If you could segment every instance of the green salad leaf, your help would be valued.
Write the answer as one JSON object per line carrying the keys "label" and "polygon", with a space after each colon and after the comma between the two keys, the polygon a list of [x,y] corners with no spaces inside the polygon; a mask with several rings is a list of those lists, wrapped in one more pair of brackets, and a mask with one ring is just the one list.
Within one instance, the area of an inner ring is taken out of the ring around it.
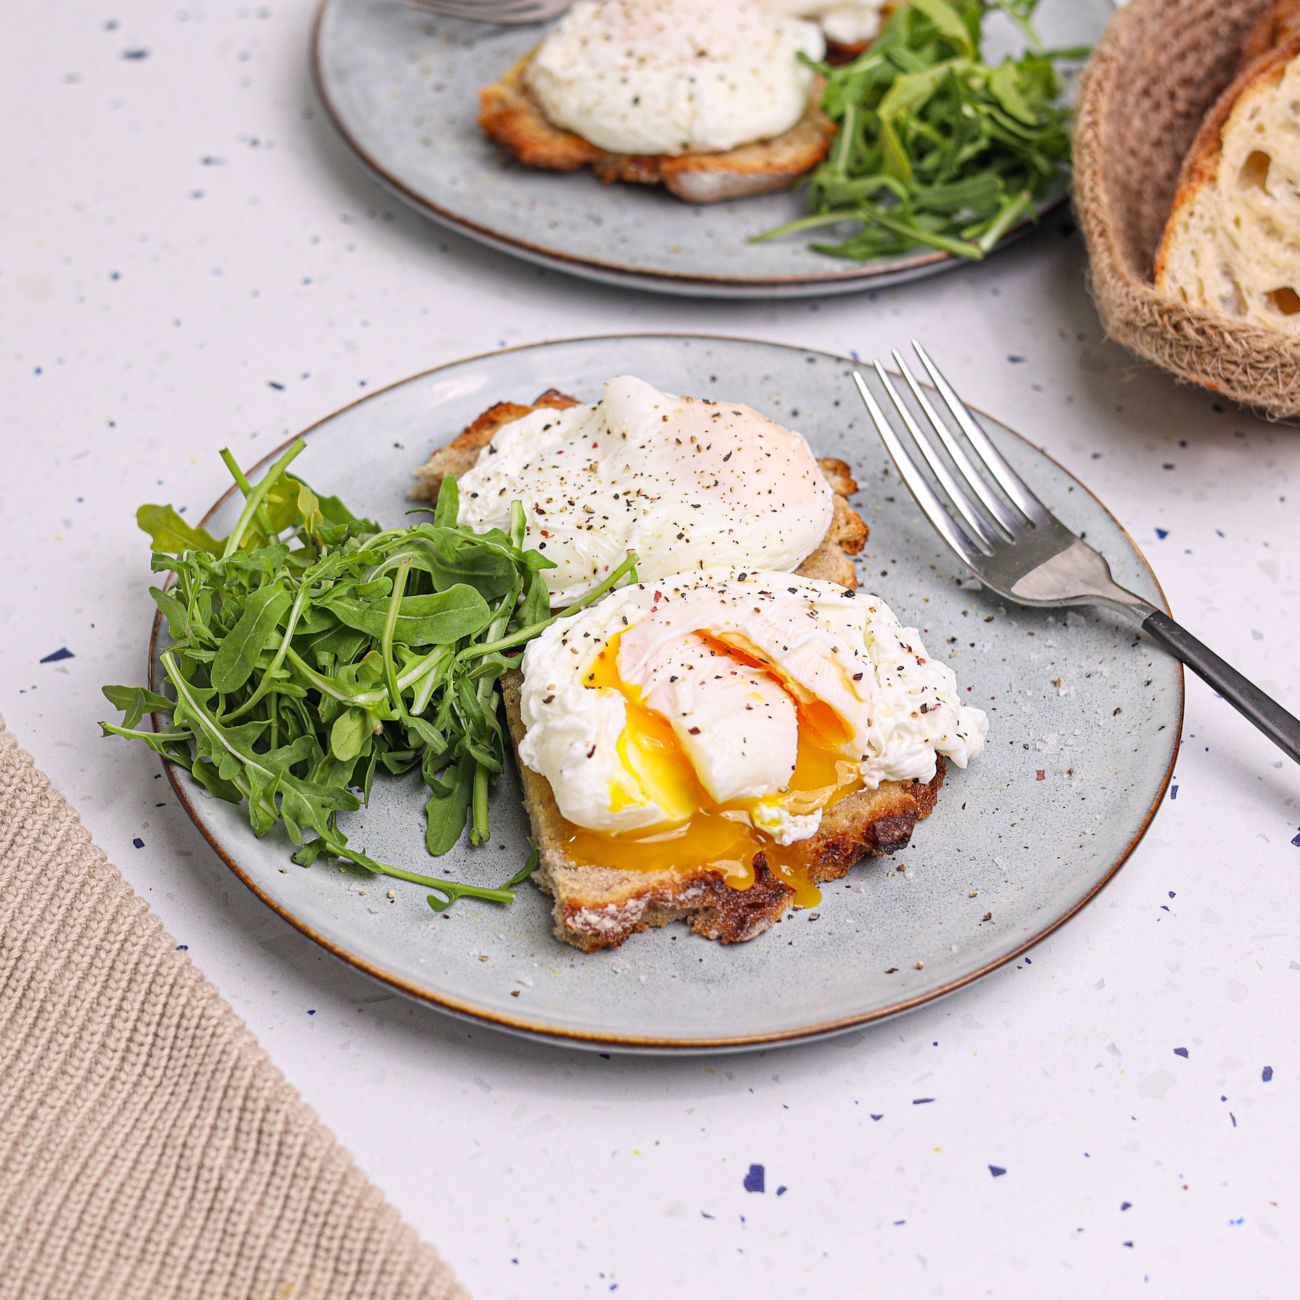
{"label": "green salad leaf", "polygon": [[[758,241],[819,228],[834,228],[839,240],[813,243],[813,248],[826,255],[862,261],[930,246],[972,260],[980,259],[1057,184],[1071,156],[1067,109],[1062,103],[1057,61],[1086,54],[1086,50],[1044,51],[1032,24],[1036,0],[908,0],[892,13],[876,40],[856,59],[840,67],[808,61],[825,80],[822,108],[840,128],[829,154],[807,180],[810,215],[756,237]],[[1000,11],[1016,24],[1028,43],[1026,51],[991,67],[981,56],[986,11]]]}
{"label": "green salad leaf", "polygon": [[[538,551],[526,548],[524,507],[514,502],[510,529],[477,533],[457,525],[458,491],[454,477],[445,480],[429,521],[389,530],[352,514],[337,497],[321,495],[287,471],[305,444],[298,440],[252,485],[228,452],[221,454],[245,500],[235,526],[224,540],[191,526],[170,506],[142,506],[136,518],[153,543],[153,570],[174,573],[174,583],[150,591],[167,624],[170,643],[160,656],[166,694],[129,686],[107,686],[103,693],[123,715],[121,723],[101,723],[104,734],[138,740],[189,771],[212,796],[244,805],[251,828],[259,837],[283,825],[303,866],[330,858],[431,889],[428,902],[439,912],[463,896],[508,904],[536,860],[499,888],[449,880],[378,861],[349,844],[339,817],[366,804],[377,772],[398,776],[418,769],[429,792],[425,806],[427,852],[444,855],[466,834],[475,846],[489,838],[488,795],[505,762],[506,735],[499,717],[499,678],[516,664],[522,647],[554,621],[588,605],[636,571],[632,555],[569,609],[552,615],[543,571],[554,566]],[[159,731],[140,725],[149,711],[168,717]]]}

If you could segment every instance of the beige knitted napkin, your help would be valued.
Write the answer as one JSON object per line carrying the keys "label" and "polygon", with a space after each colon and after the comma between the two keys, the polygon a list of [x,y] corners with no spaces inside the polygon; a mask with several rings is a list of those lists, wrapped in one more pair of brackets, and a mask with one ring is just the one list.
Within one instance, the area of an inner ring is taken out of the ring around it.
{"label": "beige knitted napkin", "polygon": [[403,1222],[262,1051],[246,1028],[99,850],[71,809],[0,724],[0,1298],[168,1298],[310,1300],[332,1297],[465,1299],[447,1264]]}

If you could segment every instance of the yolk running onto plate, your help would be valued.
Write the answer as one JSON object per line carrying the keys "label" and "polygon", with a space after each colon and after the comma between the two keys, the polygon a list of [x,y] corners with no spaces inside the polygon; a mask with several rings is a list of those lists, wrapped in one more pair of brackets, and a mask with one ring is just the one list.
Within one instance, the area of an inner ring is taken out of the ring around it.
{"label": "yolk running onto plate", "polygon": [[[675,814],[672,822],[634,834],[607,835],[572,825],[567,848],[572,859],[583,864],[649,871],[707,868],[720,873],[729,886],[743,891],[755,881],[753,859],[761,851],[770,871],[793,890],[796,906],[814,906],[821,896],[809,877],[809,840],[782,846],[753,824],[750,814],[757,800],[718,805],[705,791],[667,720],[644,704],[637,689],[622,680],[617,669],[618,637],[603,649],[583,681],[589,688],[610,687],[624,696],[628,719],[619,741],[619,753],[632,785]],[[781,795],[780,805],[791,815],[805,815],[828,808],[859,785],[859,766],[842,756],[846,730],[839,716],[822,701],[804,699],[765,661],[747,649],[703,634],[713,647],[740,663],[763,670],[786,691],[795,707],[798,724],[797,757],[789,789]],[[615,808],[631,800],[625,791],[614,792]]]}

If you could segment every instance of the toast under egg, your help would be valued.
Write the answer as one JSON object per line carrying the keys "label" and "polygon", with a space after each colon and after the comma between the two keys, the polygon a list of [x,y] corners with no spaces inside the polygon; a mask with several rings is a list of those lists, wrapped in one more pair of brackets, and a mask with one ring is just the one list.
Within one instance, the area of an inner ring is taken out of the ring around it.
{"label": "toast under egg", "polygon": [[1300,102],[1300,3],[1282,0],[1266,11],[1247,43],[1247,52],[1262,48],[1211,108],[1185,160],[1168,221],[1155,259],[1154,278],[1157,288],[1187,304],[1279,332],[1300,336],[1300,202],[1300,147],[1297,143],[1296,103]]}
{"label": "toast under egg", "polygon": [[824,158],[837,129],[820,109],[821,82],[815,81],[804,116],[790,129],[774,138],[715,153],[689,153],[678,156],[625,154],[605,151],[582,137],[549,122],[525,85],[525,72],[533,53],[529,51],[511,66],[498,82],[481,90],[479,123],[486,134],[528,167],[569,173],[588,166],[602,181],[662,185],[687,202],[702,203],[753,196],[786,189]]}

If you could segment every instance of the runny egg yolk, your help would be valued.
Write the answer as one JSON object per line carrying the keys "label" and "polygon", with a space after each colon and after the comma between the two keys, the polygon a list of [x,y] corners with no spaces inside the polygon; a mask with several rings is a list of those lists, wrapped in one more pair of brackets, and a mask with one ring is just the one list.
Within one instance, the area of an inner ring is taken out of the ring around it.
{"label": "runny egg yolk", "polygon": [[[759,800],[741,800],[719,805],[704,789],[667,719],[645,705],[638,688],[622,680],[617,668],[619,637],[614,637],[602,650],[584,678],[586,687],[615,689],[625,700],[627,721],[618,742],[619,757],[628,777],[627,787],[611,792],[615,809],[648,796],[674,814],[672,821],[634,834],[607,835],[570,824],[569,855],[580,864],[650,871],[706,868],[719,873],[730,887],[744,891],[755,881],[754,858],[761,852],[770,871],[793,890],[795,905],[808,908],[822,897],[809,876],[810,840],[780,846],[751,820]],[[701,632],[712,648],[771,677],[789,696],[796,710],[798,733],[796,761],[788,790],[779,795],[779,805],[791,815],[806,815],[828,808],[859,786],[859,765],[842,755],[848,729],[833,708],[799,690],[751,647],[743,647]]]}

